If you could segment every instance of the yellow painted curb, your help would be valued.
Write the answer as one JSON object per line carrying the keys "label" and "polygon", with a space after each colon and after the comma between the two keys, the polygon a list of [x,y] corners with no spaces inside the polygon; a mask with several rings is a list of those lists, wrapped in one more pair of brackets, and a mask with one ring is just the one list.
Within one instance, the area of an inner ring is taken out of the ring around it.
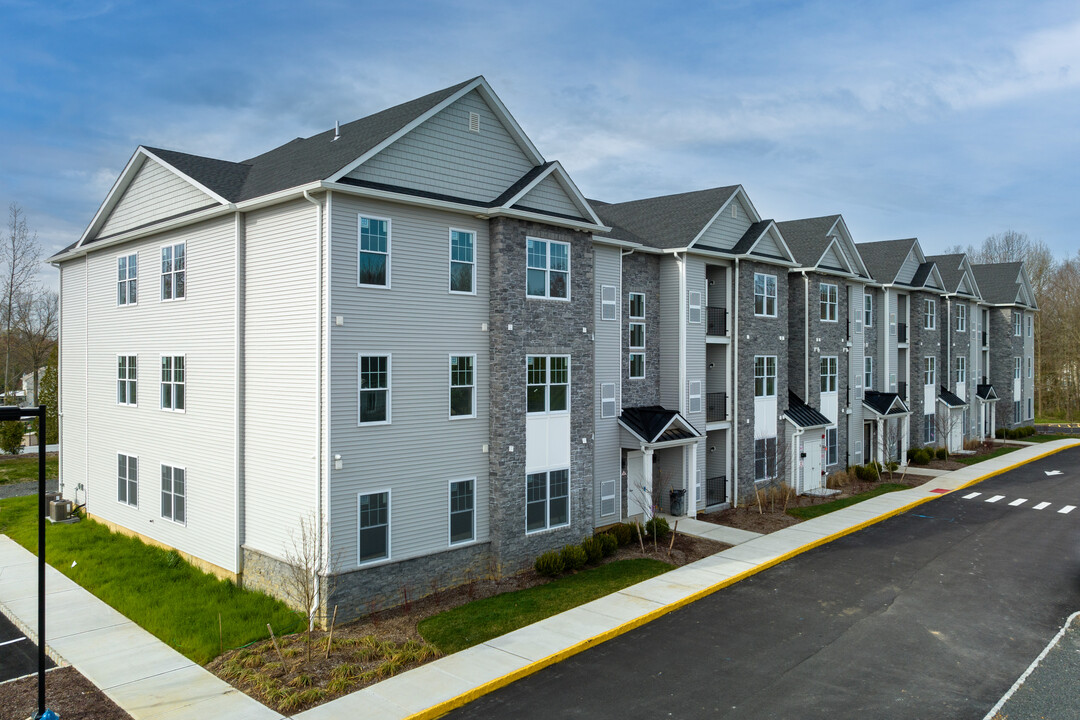
{"label": "yellow painted curb", "polygon": [[586,639],[566,648],[417,713],[407,716],[406,720],[432,720],[483,696],[597,645],[619,636],[742,580],[805,552],[912,509],[925,503],[966,488],[982,481],[1065,450],[1080,446],[1080,440],[1073,444],[1056,448],[978,477],[946,493],[928,495],[900,507],[827,536],[820,538],[696,592],[686,597],[656,609],[604,632]]}

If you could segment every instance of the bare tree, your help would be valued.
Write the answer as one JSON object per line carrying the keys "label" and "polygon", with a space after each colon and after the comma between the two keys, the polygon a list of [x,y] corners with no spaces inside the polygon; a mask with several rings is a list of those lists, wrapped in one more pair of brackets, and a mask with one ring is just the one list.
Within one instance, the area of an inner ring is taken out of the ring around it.
{"label": "bare tree", "polygon": [[284,559],[288,567],[285,583],[285,589],[290,601],[297,607],[305,612],[308,622],[308,634],[310,634],[331,591],[331,562],[322,547],[321,532],[313,512],[300,517],[298,525],[289,532],[290,542],[284,547]]}
{"label": "bare tree", "polygon": [[3,318],[5,334],[5,361],[4,392],[11,391],[11,363],[13,332],[16,322],[18,300],[31,285],[38,268],[41,253],[36,233],[30,230],[24,213],[17,203],[12,202],[9,207],[9,216],[6,236],[0,238],[0,266],[3,270],[2,286],[3,294]]}
{"label": "bare tree", "polygon": [[33,398],[26,397],[31,406],[37,404],[41,379],[39,372],[46,362],[55,343],[59,316],[59,298],[56,292],[38,288],[33,288],[17,299],[16,322],[20,344],[20,351],[30,366],[33,377]]}
{"label": "bare tree", "polygon": [[962,413],[955,412],[950,408],[939,403],[937,411],[933,416],[933,422],[935,430],[935,436],[938,442],[945,448],[946,454],[946,459],[948,459],[950,453],[949,448],[949,439],[953,431],[962,424],[963,418]]}

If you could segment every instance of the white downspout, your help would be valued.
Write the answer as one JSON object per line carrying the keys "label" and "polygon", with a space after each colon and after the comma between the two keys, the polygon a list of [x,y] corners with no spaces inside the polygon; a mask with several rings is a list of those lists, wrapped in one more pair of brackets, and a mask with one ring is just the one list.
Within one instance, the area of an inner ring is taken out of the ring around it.
{"label": "white downspout", "polygon": [[810,397],[809,372],[809,350],[810,346],[809,331],[809,293],[808,274],[804,269],[802,273],[804,281],[804,380],[804,400],[809,403]]}
{"label": "white downspout", "polygon": [[[946,297],[947,309],[946,347],[946,381],[943,385],[948,389],[953,382],[951,376],[951,342],[952,324],[951,320],[952,314],[952,301],[951,297]],[[951,409],[948,411],[951,413]]]}
{"label": "white downspout", "polygon": [[[317,293],[316,304],[316,327],[315,350],[316,372],[316,390],[315,457],[317,493],[316,517],[317,537],[317,554],[319,567],[324,567],[323,486],[321,453],[322,447],[322,417],[323,413],[322,390],[322,326],[323,304],[323,204],[311,196],[306,188],[303,193],[304,198],[316,206],[316,267],[317,271],[316,286]],[[316,577],[314,605],[317,609],[322,603],[321,591],[322,587]],[[312,618],[309,626],[314,624],[314,612]]]}
{"label": "white downspout", "polygon": [[733,358],[732,389],[732,435],[735,450],[732,456],[732,507],[738,507],[739,484],[738,479],[738,454],[739,450],[738,435],[738,416],[739,340],[739,258],[735,257],[734,262],[733,308],[732,321],[732,338],[734,346]]}

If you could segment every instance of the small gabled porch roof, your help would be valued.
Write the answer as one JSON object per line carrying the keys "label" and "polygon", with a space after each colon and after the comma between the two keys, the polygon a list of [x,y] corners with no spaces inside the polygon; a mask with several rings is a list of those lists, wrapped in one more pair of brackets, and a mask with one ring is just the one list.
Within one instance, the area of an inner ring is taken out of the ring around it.
{"label": "small gabled porch roof", "polygon": [[623,409],[618,421],[620,426],[636,441],[635,445],[649,446],[655,448],[687,444],[699,440],[703,435],[677,411],[664,408],[660,406],[643,406]]}
{"label": "small gabled porch roof", "polygon": [[865,391],[863,405],[874,414],[880,417],[901,417],[910,414],[910,410],[897,393],[885,393],[874,391]]}
{"label": "small gabled porch roof", "polygon": [[952,409],[967,407],[968,403],[957,395],[949,390],[944,386],[940,386],[939,389],[938,401],[943,403],[948,407]]}
{"label": "small gabled porch roof", "polygon": [[999,399],[992,384],[978,384],[976,391],[976,397],[985,402],[995,402]]}
{"label": "small gabled porch roof", "polygon": [[802,429],[826,428],[835,424],[830,419],[817,410],[809,406],[795,393],[789,390],[789,402],[788,407],[784,412],[784,417],[795,426]]}

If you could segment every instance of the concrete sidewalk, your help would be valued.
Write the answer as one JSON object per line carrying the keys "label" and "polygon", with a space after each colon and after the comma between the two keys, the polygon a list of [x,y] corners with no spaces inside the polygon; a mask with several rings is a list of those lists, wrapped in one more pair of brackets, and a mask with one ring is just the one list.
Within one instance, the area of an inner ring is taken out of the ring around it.
{"label": "concrete sidewalk", "polygon": [[[469,649],[456,653],[297,715],[302,720],[362,717],[366,720],[434,718],[487,693],[655,619],[791,557],[966,486],[1034,460],[1080,444],[1080,439],[1055,441],[1019,450],[933,479],[921,487],[889,493],[767,535],[746,538],[754,533],[713,537],[724,542],[739,542],[734,547]],[[50,567],[48,571],[49,620],[47,648],[58,663],[69,662],[137,720],[148,718],[205,720],[210,717],[268,719],[282,717],[172,650]],[[36,557],[6,537],[0,535],[0,609],[33,638],[36,619]],[[721,526],[699,527],[680,517],[680,531],[712,532]]]}

